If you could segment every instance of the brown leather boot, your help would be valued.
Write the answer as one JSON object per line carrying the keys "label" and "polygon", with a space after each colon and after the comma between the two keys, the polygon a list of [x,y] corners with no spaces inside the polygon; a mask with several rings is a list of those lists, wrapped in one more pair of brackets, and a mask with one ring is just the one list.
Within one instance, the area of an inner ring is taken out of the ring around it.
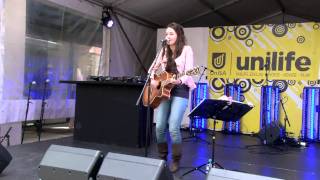
{"label": "brown leather boot", "polygon": [[170,166],[170,171],[173,173],[179,170],[180,164],[180,160],[182,156],[182,145],[180,144],[172,144],[172,162],[173,160],[171,167]]}
{"label": "brown leather boot", "polygon": [[166,143],[159,143],[157,144],[158,150],[158,154],[160,155],[158,155],[160,159],[167,161],[168,149],[168,144]]}

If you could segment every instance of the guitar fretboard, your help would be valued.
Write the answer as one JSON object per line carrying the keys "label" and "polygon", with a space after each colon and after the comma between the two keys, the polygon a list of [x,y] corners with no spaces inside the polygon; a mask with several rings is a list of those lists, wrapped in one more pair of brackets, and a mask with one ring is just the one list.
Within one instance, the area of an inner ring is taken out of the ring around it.
{"label": "guitar fretboard", "polygon": [[[181,73],[176,74],[172,77],[176,79],[177,79],[185,75],[196,75],[200,73],[200,69],[198,66],[191,69],[192,70],[185,71]],[[167,71],[162,71],[162,72],[155,74],[158,76],[162,73],[166,72]]]}

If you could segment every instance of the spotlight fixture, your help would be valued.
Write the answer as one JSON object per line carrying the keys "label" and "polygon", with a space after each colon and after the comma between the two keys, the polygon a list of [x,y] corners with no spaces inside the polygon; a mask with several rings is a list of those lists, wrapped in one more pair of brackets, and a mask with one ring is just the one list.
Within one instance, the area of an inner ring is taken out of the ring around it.
{"label": "spotlight fixture", "polygon": [[101,20],[103,25],[109,28],[111,28],[112,27],[114,23],[111,16],[111,8],[109,7],[103,7],[102,15]]}

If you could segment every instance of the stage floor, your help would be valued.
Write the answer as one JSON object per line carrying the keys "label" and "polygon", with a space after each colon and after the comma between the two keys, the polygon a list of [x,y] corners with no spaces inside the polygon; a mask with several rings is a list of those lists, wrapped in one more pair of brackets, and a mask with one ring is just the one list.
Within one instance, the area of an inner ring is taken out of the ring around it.
{"label": "stage floor", "polygon": [[[261,145],[259,138],[243,135],[228,135],[220,133],[216,133],[215,156],[215,161],[222,165],[225,169],[285,179],[319,179],[320,175],[320,143],[309,144],[308,147],[300,148],[284,146],[283,145],[274,147],[266,146],[253,146],[248,148],[247,145]],[[132,148],[92,143],[73,140],[73,136],[57,139],[44,141],[19,145],[9,147],[8,149],[13,158],[9,166],[0,175],[0,179],[9,180],[20,180],[18,179],[34,180],[38,179],[37,171],[39,163],[47,149],[52,144],[100,150],[105,153],[110,152],[120,153],[140,156],[144,156],[144,148]],[[183,177],[181,175],[194,167],[206,163],[211,156],[212,149],[212,145],[193,139],[183,142],[183,156],[180,170],[174,174],[175,179],[183,179],[188,180],[201,179],[205,179],[205,175],[199,171],[195,171]],[[153,158],[157,158],[156,146],[153,142],[149,149],[148,157]],[[209,141],[211,140],[210,131],[199,135]],[[188,137],[188,131],[182,133],[184,137]]]}

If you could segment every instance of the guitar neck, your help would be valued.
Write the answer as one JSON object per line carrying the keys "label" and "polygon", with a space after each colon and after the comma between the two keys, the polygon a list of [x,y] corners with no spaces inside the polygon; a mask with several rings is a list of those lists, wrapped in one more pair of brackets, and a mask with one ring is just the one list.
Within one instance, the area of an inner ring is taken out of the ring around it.
{"label": "guitar neck", "polygon": [[[177,79],[185,75],[195,75],[199,74],[200,70],[199,72],[199,67],[196,67],[192,69],[184,72],[173,75],[173,78]],[[164,70],[163,72],[165,72]]]}
{"label": "guitar neck", "polygon": [[180,73],[176,75],[176,79],[177,79],[185,75],[187,75],[187,73],[185,72],[181,73]]}

